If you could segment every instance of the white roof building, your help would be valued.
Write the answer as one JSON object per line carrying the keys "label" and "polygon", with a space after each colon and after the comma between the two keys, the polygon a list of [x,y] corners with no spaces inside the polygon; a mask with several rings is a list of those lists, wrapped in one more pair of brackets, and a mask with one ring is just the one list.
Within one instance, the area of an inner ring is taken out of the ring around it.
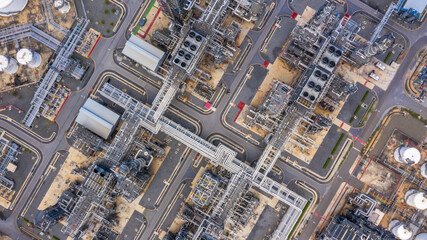
{"label": "white roof building", "polygon": [[151,71],[156,72],[166,56],[165,52],[152,45],[140,38],[133,34],[126,43],[122,53],[126,56],[132,59],[138,63],[142,65]]}
{"label": "white roof building", "polygon": [[407,0],[403,7],[403,8],[408,9],[412,8],[413,9],[420,13],[424,13],[423,12],[427,5],[427,1],[419,0]]}
{"label": "white roof building", "polygon": [[120,116],[106,107],[97,102],[92,99],[88,98],[85,104],[80,108],[79,113],[75,121],[101,137],[107,140],[116,126],[119,120]]}

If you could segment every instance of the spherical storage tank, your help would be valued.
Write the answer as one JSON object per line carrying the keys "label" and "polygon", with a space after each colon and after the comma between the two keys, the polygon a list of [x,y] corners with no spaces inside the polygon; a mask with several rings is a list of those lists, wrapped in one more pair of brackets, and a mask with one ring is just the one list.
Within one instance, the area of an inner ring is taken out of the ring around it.
{"label": "spherical storage tank", "polygon": [[405,200],[407,204],[420,210],[424,210],[427,209],[427,199],[426,194],[423,193],[423,192],[413,189],[411,189],[405,193]]}
{"label": "spherical storage tank", "polygon": [[403,223],[397,220],[393,220],[389,225],[389,230],[395,235],[397,239],[406,240],[410,239],[412,237],[412,233],[410,229],[406,227]]}
{"label": "spherical storage tank", "polygon": [[420,169],[421,175],[425,178],[427,178],[427,162],[423,164]]}
{"label": "spherical storage tank", "polygon": [[416,236],[414,240],[427,240],[427,233],[423,233],[419,234]]}
{"label": "spherical storage tank", "polygon": [[41,55],[36,52],[23,48],[25,49],[20,49],[17,53],[17,61],[22,65],[26,65],[32,68],[36,68],[36,67],[40,66],[41,62]]}
{"label": "spherical storage tank", "polygon": [[0,55],[0,72],[4,72],[9,74],[13,74],[17,72],[19,66],[18,65],[16,60],[3,55]]}
{"label": "spherical storage tank", "polygon": [[27,4],[28,0],[0,0],[0,16],[4,16],[5,17],[15,15],[22,11],[25,7]]}
{"label": "spherical storage tank", "polygon": [[65,0],[55,0],[54,3],[54,7],[60,11],[60,12],[64,14],[69,12],[70,8],[71,8],[69,2]]}
{"label": "spherical storage tank", "polygon": [[395,160],[399,162],[404,164],[413,165],[417,164],[420,160],[421,159],[421,155],[418,149],[411,147],[401,146],[395,150],[394,155]]}

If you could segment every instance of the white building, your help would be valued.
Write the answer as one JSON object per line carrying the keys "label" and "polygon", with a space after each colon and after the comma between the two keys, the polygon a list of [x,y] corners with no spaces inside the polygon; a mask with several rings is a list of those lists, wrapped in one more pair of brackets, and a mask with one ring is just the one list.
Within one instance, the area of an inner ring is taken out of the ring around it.
{"label": "white building", "polygon": [[120,116],[116,113],[99,103],[92,99],[88,98],[85,104],[80,108],[79,113],[75,121],[88,129],[99,136],[105,139],[108,139],[115,128],[119,120]]}
{"label": "white building", "polygon": [[0,0],[0,16],[6,17],[18,14],[20,12],[24,9],[27,4],[28,0]]}
{"label": "white building", "polygon": [[122,53],[151,71],[156,72],[166,56],[165,52],[152,45],[140,38],[133,34],[126,43]]}

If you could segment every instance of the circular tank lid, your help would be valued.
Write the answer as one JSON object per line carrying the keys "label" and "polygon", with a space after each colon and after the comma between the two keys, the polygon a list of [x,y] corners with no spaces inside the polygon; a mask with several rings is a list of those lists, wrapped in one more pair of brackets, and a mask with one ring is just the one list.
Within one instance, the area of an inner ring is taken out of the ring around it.
{"label": "circular tank lid", "polygon": [[427,199],[422,192],[419,192],[415,194],[413,199],[415,207],[421,210],[427,209]]}
{"label": "circular tank lid", "polygon": [[33,57],[33,53],[28,49],[22,49],[18,51],[17,55],[17,59],[20,64],[27,64],[31,61]]}
{"label": "circular tank lid", "polygon": [[427,240],[427,233],[420,233],[422,234],[418,234],[415,239],[416,240]]}
{"label": "circular tank lid", "polygon": [[0,71],[1,71],[7,67],[9,63],[8,58],[6,56],[2,55],[0,55]]}
{"label": "circular tank lid", "polygon": [[406,228],[406,227],[402,225],[397,228],[395,233],[396,237],[400,238],[398,239],[406,240],[410,239],[412,236],[412,232],[407,229]]}
{"label": "circular tank lid", "polygon": [[1,0],[0,3],[0,9],[3,8],[4,8],[11,4],[14,0]]}
{"label": "circular tank lid", "polygon": [[421,155],[418,149],[414,148],[409,148],[405,150],[403,156],[401,156],[405,159],[409,159],[413,162],[416,163],[420,161],[421,157]]}

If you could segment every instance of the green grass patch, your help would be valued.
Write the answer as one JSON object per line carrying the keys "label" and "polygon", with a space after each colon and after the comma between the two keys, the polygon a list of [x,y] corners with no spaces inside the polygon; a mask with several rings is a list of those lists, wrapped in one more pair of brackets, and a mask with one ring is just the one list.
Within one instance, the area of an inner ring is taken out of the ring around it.
{"label": "green grass patch", "polygon": [[414,112],[411,110],[406,108],[402,108],[402,110],[406,112],[412,116],[414,118],[424,123],[425,124],[427,124],[427,119],[422,118],[419,114]]}
{"label": "green grass patch", "polygon": [[350,121],[348,122],[351,123],[355,120],[354,117],[351,117]]}
{"label": "green grass patch", "polygon": [[326,169],[329,164],[331,160],[330,156],[325,163],[324,162],[323,169]]}
{"label": "green grass patch", "polygon": [[294,232],[296,228],[300,222],[309,205],[310,205],[310,201],[308,201],[301,213],[301,214],[298,219],[294,226],[293,227],[287,239],[289,240],[292,235]]}
{"label": "green grass patch", "polygon": [[100,21],[101,24],[105,24],[105,21],[103,20]]}
{"label": "green grass patch", "polygon": [[359,104],[354,112],[354,116],[355,114],[356,116],[359,111],[361,107]]}
{"label": "green grass patch", "polygon": [[361,102],[364,102],[369,94],[369,92],[371,91],[367,90],[361,100]]}
{"label": "green grass patch", "polygon": [[105,11],[104,9],[104,13],[107,14],[110,12],[106,9]]}
{"label": "green grass patch", "polygon": [[18,94],[18,92],[16,90],[11,93],[13,96],[17,96]]}
{"label": "green grass patch", "polygon": [[109,28],[108,30],[107,28],[106,33],[110,33],[111,32]]}
{"label": "green grass patch", "polygon": [[141,27],[139,24],[135,29],[133,33],[135,36]]}
{"label": "green grass patch", "polygon": [[105,5],[109,5],[109,1],[107,0],[105,0],[104,3]]}
{"label": "green grass patch", "polygon": [[112,22],[110,22],[110,26],[113,27],[114,25],[114,23]]}
{"label": "green grass patch", "polygon": [[52,236],[52,239],[56,240],[60,240],[58,237],[54,236]]}
{"label": "green grass patch", "polygon": [[343,132],[340,137],[335,146],[331,152],[331,155],[335,155],[334,154],[339,146],[345,135]]}
{"label": "green grass patch", "polygon": [[147,18],[146,17],[151,10],[151,9],[154,5],[156,1],[157,0],[152,0],[146,10],[143,15],[143,18]]}
{"label": "green grass patch", "polygon": [[390,57],[392,53],[391,50],[386,57],[384,61],[384,63],[388,63],[387,62]]}
{"label": "green grass patch", "polygon": [[117,10],[116,9],[112,9],[111,11],[112,13],[116,13]]}
{"label": "green grass patch", "polygon": [[23,218],[24,221],[28,223],[29,223],[29,220],[25,218]]}
{"label": "green grass patch", "polygon": [[363,125],[367,119],[369,115],[369,114],[371,111],[376,101],[376,99],[372,101],[368,109],[365,114],[363,119],[360,125]]}

